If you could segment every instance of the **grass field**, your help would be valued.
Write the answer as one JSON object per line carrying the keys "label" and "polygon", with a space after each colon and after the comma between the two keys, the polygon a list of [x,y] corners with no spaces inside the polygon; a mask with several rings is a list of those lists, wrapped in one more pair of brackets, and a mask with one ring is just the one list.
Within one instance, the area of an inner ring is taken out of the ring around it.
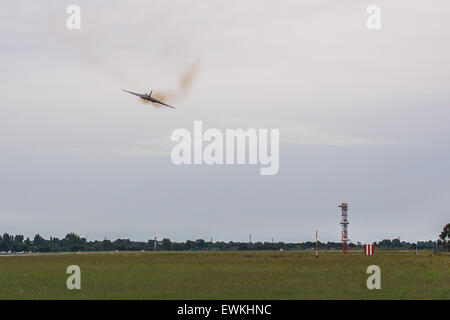
{"label": "grass field", "polygon": [[[323,252],[316,259],[313,252],[237,251],[231,252],[143,252],[67,254],[0,257],[0,299],[450,299],[450,256],[437,256],[430,252],[421,252],[416,256],[411,252],[376,252],[376,256],[365,256],[360,253],[353,253],[343,256],[339,253]],[[66,286],[66,267],[74,264],[81,268],[81,290],[68,290]],[[381,268],[381,290],[367,290],[367,267],[374,264]]]}

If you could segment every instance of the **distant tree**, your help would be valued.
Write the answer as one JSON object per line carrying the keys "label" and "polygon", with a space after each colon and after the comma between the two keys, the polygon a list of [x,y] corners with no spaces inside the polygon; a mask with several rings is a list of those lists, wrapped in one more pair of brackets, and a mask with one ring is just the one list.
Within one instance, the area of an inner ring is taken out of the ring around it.
{"label": "distant tree", "polygon": [[79,235],[75,233],[71,232],[72,233],[68,233],[63,240],[63,246],[70,251],[78,251],[82,249],[83,249],[83,242]]}
{"label": "distant tree", "polygon": [[23,242],[15,242],[12,247],[11,250],[16,251],[14,252],[18,252],[27,251],[28,249],[27,245]]}
{"label": "distant tree", "polygon": [[111,241],[106,239],[104,240],[103,240],[101,245],[102,251],[111,251],[115,248],[114,247]]}
{"label": "distant tree", "polygon": [[176,251],[181,251],[185,248],[184,247],[183,243],[178,243],[172,242],[171,245],[171,250]]}
{"label": "distant tree", "polygon": [[402,245],[399,239],[397,238],[396,238],[392,240],[392,247],[397,248],[402,246]]}
{"label": "distant tree", "polygon": [[124,251],[131,250],[135,250],[135,248],[132,248],[131,243],[132,242],[128,239],[118,239],[113,242],[113,246],[115,250]]}
{"label": "distant tree", "polygon": [[156,241],[151,239],[147,241],[146,245],[146,249],[149,250],[153,250],[154,248],[155,242]]}
{"label": "distant tree", "polygon": [[389,239],[383,239],[382,241],[378,243],[379,246],[384,248],[388,248],[392,247],[392,241]]}
{"label": "distant tree", "polygon": [[265,243],[264,245],[263,243],[259,241],[255,243],[254,242],[253,248],[256,250],[263,250],[264,248]]}
{"label": "distant tree", "polygon": [[31,244],[31,240],[27,237],[25,241],[23,242],[28,246],[26,247],[31,248],[32,242]]}
{"label": "distant tree", "polygon": [[36,234],[34,237],[33,241],[33,245],[38,246],[42,245],[45,241],[45,239],[41,236],[39,235],[41,234]]}
{"label": "distant tree", "polygon": [[205,248],[206,246],[206,242],[202,239],[198,239],[194,242],[196,242],[196,248],[200,249],[200,250]]}
{"label": "distant tree", "polygon": [[[24,239],[23,235],[11,235],[5,232],[0,238],[0,251],[27,251],[48,252],[71,251],[100,251],[123,250],[131,251],[146,250],[153,250],[154,244],[154,239],[147,242],[138,242],[127,239],[118,239],[113,242],[109,240],[97,241],[99,240],[90,241],[81,237],[74,232],[69,233],[61,240],[55,237],[50,237],[48,241],[39,234],[35,234],[32,242],[29,238]],[[315,246],[315,242],[311,241],[296,243],[272,242],[256,242],[252,243],[244,242],[213,242],[200,239],[194,241],[190,240],[183,242],[171,242],[169,238],[164,238],[158,245],[158,249],[169,251],[194,250],[280,250],[281,248],[285,250],[312,250]],[[416,243],[400,242],[400,239],[385,239],[376,243],[376,247],[387,248],[405,248],[432,249],[435,245],[435,241],[419,241]],[[439,236],[438,243],[450,244],[450,224],[447,224]],[[318,242],[319,249],[339,249],[342,243],[336,242]],[[351,248],[357,245],[350,242]]]}
{"label": "distant tree", "polygon": [[6,245],[10,246],[9,245],[12,241],[12,237],[7,233],[4,233],[3,236],[3,241]]}
{"label": "distant tree", "polygon": [[171,239],[164,238],[162,241],[162,242],[161,246],[162,250],[171,250],[172,248],[172,244],[170,240]]}
{"label": "distant tree", "polygon": [[2,240],[0,240],[0,251],[7,251],[9,250],[8,246],[6,242]]}
{"label": "distant tree", "polygon": [[249,244],[247,243],[238,243],[237,246],[237,250],[248,250],[249,248]]}
{"label": "distant tree", "polygon": [[450,223],[449,223],[445,225],[442,231],[439,236],[439,238],[443,244],[447,246],[450,241]]}

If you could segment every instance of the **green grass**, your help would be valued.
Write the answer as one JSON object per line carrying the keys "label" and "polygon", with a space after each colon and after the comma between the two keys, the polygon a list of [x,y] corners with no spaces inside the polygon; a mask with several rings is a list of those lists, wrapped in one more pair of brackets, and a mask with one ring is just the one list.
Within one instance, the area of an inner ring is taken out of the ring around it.
{"label": "green grass", "polygon": [[[430,252],[420,252],[417,257],[411,252],[376,252],[376,256],[365,256],[360,253],[352,253],[344,256],[339,253],[323,252],[316,259],[313,252],[240,251],[236,252],[144,252],[65,254],[52,255],[0,257],[0,299],[450,299],[450,256],[435,256]],[[81,290],[68,290],[66,286],[66,267],[73,264],[81,267]],[[366,286],[366,268],[373,263],[381,268],[381,290],[368,290]]]}

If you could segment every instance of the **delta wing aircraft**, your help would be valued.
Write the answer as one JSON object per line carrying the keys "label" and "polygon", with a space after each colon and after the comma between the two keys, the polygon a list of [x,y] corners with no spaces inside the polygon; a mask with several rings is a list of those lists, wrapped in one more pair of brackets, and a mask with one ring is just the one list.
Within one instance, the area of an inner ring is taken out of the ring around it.
{"label": "delta wing aircraft", "polygon": [[135,95],[141,98],[142,99],[147,100],[151,102],[160,104],[171,108],[176,108],[172,106],[171,106],[160,101],[155,98],[151,97],[152,91],[148,94],[146,93],[142,94],[131,92],[126,90],[122,90],[124,91],[131,94]]}

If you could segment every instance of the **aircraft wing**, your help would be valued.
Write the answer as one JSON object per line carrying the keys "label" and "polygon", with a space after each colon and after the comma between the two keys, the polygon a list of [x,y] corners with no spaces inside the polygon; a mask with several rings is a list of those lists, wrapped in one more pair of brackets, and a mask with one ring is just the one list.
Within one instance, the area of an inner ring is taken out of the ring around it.
{"label": "aircraft wing", "polygon": [[168,107],[176,109],[175,108],[175,107],[169,105],[155,99],[155,102],[163,105]]}
{"label": "aircraft wing", "polygon": [[144,95],[132,92],[125,90],[122,89],[122,91],[135,95],[140,97],[141,98],[145,99]]}

